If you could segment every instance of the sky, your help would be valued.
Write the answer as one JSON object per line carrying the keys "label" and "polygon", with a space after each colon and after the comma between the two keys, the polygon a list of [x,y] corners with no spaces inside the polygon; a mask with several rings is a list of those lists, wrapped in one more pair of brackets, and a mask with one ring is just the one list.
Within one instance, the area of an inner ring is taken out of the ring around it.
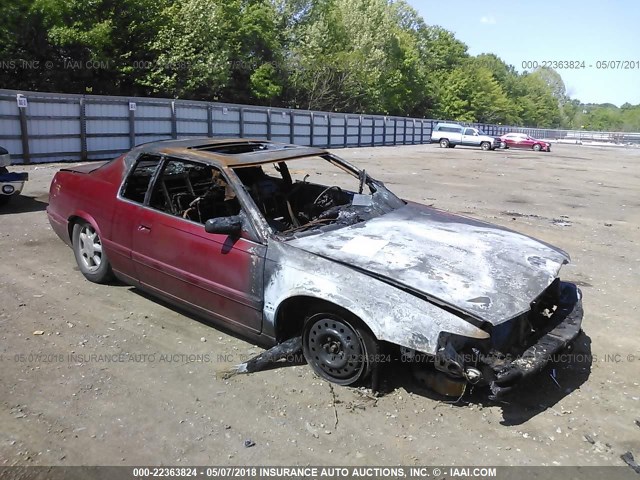
{"label": "sky", "polygon": [[[585,103],[610,103],[620,106],[626,102],[640,105],[640,0],[582,0],[539,0],[535,1],[511,0],[493,0],[486,2],[475,0],[442,1],[426,0],[408,0],[409,4],[415,8],[429,25],[439,25],[455,33],[457,38],[467,44],[469,54],[494,53],[521,73],[524,69],[523,62],[561,61],[572,60],[585,63],[585,69],[557,69],[564,81],[568,95]],[[634,61],[634,69],[597,69],[597,62],[611,60]]]}

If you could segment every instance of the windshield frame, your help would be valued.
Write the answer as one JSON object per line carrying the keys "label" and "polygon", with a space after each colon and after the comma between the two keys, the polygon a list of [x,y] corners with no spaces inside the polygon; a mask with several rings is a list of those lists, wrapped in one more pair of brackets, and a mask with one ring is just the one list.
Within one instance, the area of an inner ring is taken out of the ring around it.
{"label": "windshield frame", "polygon": [[[269,236],[285,241],[314,234],[319,234],[325,231],[344,228],[350,225],[341,225],[335,222],[325,225],[313,225],[298,234],[286,235],[274,229],[269,223],[267,218],[251,196],[246,186],[240,179],[237,173],[240,170],[251,167],[285,164],[287,170],[299,160],[321,159],[333,165],[358,180],[364,179],[363,184],[369,188],[372,199],[372,205],[391,211],[403,207],[407,203],[396,195],[384,185],[384,183],[370,176],[365,169],[361,169],[344,159],[327,151],[323,154],[306,155],[284,159],[279,159],[228,166],[227,170],[233,175],[236,185],[243,187],[245,203],[250,202],[251,208],[260,219],[264,231],[268,232]],[[358,195],[358,191],[345,190]],[[372,218],[383,215],[379,214],[371,217]]]}

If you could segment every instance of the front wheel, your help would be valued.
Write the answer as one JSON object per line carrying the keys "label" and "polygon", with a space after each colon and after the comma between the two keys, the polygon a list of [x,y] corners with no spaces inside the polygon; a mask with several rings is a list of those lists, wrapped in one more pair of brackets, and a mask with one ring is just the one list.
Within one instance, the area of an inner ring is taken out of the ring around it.
{"label": "front wheel", "polygon": [[537,152],[541,150],[541,145],[537,144],[534,144],[533,146],[533,150]]}
{"label": "front wheel", "polygon": [[441,148],[448,148],[450,143],[448,139],[442,138],[439,143]]}
{"label": "front wheel", "polygon": [[355,319],[346,319],[342,314],[327,312],[312,314],[306,321],[303,333],[303,352],[307,361],[317,375],[331,382],[341,385],[351,385],[364,380],[368,376],[375,361],[375,355],[378,350],[376,340],[370,332]]}
{"label": "front wheel", "polygon": [[480,146],[482,150],[487,151],[491,149],[491,144],[488,142],[482,142]]}
{"label": "front wheel", "polygon": [[112,279],[113,275],[110,264],[105,252],[100,238],[97,232],[89,222],[79,222],[74,225],[72,237],[73,249],[78,266],[83,275],[89,280],[96,283],[105,283]]}

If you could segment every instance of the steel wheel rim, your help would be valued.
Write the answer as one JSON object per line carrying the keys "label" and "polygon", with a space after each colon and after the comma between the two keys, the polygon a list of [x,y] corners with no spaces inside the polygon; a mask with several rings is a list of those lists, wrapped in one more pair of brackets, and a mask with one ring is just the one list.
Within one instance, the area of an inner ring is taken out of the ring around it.
{"label": "steel wheel rim", "polygon": [[441,140],[440,142],[440,146],[443,148],[447,147],[448,145],[448,141],[444,140]]}
{"label": "steel wheel rim", "polygon": [[80,231],[78,239],[78,247],[81,260],[87,271],[94,272],[98,270],[102,262],[102,245],[99,236],[93,227],[89,225],[83,225]]}
{"label": "steel wheel rim", "polygon": [[309,353],[317,367],[328,376],[343,381],[356,378],[360,375],[364,367],[364,350],[359,336],[351,326],[342,320],[330,318],[323,318],[316,321],[309,330],[307,339]]}

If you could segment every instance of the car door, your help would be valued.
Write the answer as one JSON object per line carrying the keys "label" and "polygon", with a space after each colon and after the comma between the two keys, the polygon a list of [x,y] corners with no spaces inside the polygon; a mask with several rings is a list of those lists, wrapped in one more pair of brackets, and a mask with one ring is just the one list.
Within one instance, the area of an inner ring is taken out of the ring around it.
{"label": "car door", "polygon": [[[263,275],[266,246],[261,243],[246,229],[238,236],[206,233],[203,222],[214,217],[241,215],[247,220],[229,182],[220,170],[208,165],[167,157],[155,180],[134,232],[132,256],[138,278],[142,286],[230,323],[241,325],[257,332],[262,331]],[[219,194],[211,194],[215,189]],[[221,184],[225,184],[221,193]]]}
{"label": "car door", "polygon": [[153,177],[156,173],[162,158],[158,155],[144,154],[138,157],[126,176],[117,197],[111,220],[111,234],[109,239],[103,239],[110,253],[110,260],[113,270],[130,283],[135,283],[137,278],[132,258],[132,251],[133,233],[138,223],[143,207],[146,195]]}
{"label": "car door", "polygon": [[477,132],[471,128],[465,128],[463,132],[462,139],[462,144],[470,146],[476,146],[480,145],[480,143]]}
{"label": "car door", "polygon": [[523,141],[523,148],[531,149],[535,143],[536,143],[534,139],[529,136],[526,136]]}
{"label": "car door", "polygon": [[462,144],[463,136],[463,129],[460,127],[450,127],[449,140],[452,145],[458,145]]}
{"label": "car door", "polygon": [[522,136],[518,135],[511,135],[510,140],[509,147],[514,148],[523,148],[522,143]]}

